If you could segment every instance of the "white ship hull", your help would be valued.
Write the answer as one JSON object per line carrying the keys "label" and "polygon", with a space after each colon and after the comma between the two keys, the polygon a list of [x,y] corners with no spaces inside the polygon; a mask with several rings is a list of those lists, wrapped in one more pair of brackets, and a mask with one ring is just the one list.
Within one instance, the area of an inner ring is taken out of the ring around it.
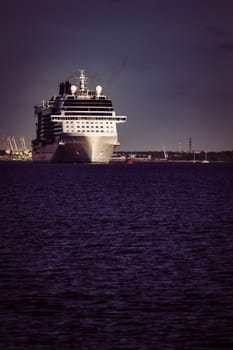
{"label": "white ship hull", "polygon": [[69,163],[73,162],[90,163],[107,163],[109,162],[115,146],[117,145],[117,135],[105,136],[94,135],[92,136],[72,136],[70,135],[64,139],[63,138],[63,142],[55,142],[52,144],[34,146],[32,154],[32,158],[34,161],[47,162],[64,162]]}

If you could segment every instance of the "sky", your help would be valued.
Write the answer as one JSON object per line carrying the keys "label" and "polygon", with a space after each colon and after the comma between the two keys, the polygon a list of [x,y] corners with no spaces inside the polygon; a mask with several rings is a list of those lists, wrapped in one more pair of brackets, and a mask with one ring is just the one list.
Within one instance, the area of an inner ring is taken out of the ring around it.
{"label": "sky", "polygon": [[128,121],[118,127],[120,145],[117,150],[160,150],[165,146],[167,150],[178,150],[179,141],[184,151],[189,150],[189,138],[192,137],[192,148],[196,150],[216,151],[233,150],[233,0],[227,0],[101,0],[71,0],[65,1],[55,0],[3,0],[1,4],[0,23],[0,41],[1,47],[0,64],[1,94],[0,135],[20,137],[24,135],[28,147],[35,136],[35,128],[34,105],[57,94],[59,82],[79,73],[79,69],[84,69],[88,79],[88,87],[93,90],[97,84],[102,85],[104,94],[112,99],[117,115],[127,115]]}

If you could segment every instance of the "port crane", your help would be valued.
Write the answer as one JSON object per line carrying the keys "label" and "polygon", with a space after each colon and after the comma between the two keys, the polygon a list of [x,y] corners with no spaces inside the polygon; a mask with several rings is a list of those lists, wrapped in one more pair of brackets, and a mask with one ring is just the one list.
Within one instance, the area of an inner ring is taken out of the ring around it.
{"label": "port crane", "polygon": [[26,145],[25,140],[23,136],[20,136],[19,140],[20,146],[20,150],[22,154],[29,154],[29,150]]}
{"label": "port crane", "polygon": [[12,154],[14,153],[14,149],[11,138],[8,136],[6,140],[6,147],[5,152],[8,154]]}
{"label": "port crane", "polygon": [[30,157],[30,150],[27,148],[24,136],[20,136],[19,139],[19,147],[17,144],[15,136],[10,136],[6,137],[2,136],[3,142],[4,140],[4,145],[5,153],[8,155],[17,156],[17,157],[21,156],[25,156],[27,158],[29,155]]}
{"label": "port crane", "polygon": [[14,135],[11,140],[12,140],[13,150],[13,154],[18,155],[19,153],[19,151]]}

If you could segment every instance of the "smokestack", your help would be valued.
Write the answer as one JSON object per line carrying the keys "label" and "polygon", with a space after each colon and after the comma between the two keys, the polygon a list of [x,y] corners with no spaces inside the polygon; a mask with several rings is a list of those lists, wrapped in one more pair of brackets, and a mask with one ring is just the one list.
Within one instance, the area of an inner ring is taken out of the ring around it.
{"label": "smokestack", "polygon": [[192,153],[192,139],[190,136],[189,141],[189,153]]}

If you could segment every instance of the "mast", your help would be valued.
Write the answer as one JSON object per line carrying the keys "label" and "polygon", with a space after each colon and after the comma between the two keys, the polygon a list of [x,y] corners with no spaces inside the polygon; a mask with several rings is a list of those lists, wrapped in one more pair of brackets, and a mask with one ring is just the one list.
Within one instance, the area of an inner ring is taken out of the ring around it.
{"label": "mast", "polygon": [[87,78],[84,73],[84,70],[82,70],[84,69],[80,70],[80,91],[82,91],[82,92],[86,90],[86,88],[85,83],[87,82]]}
{"label": "mast", "polygon": [[168,160],[168,154],[167,154],[165,146],[163,146],[164,160]]}

